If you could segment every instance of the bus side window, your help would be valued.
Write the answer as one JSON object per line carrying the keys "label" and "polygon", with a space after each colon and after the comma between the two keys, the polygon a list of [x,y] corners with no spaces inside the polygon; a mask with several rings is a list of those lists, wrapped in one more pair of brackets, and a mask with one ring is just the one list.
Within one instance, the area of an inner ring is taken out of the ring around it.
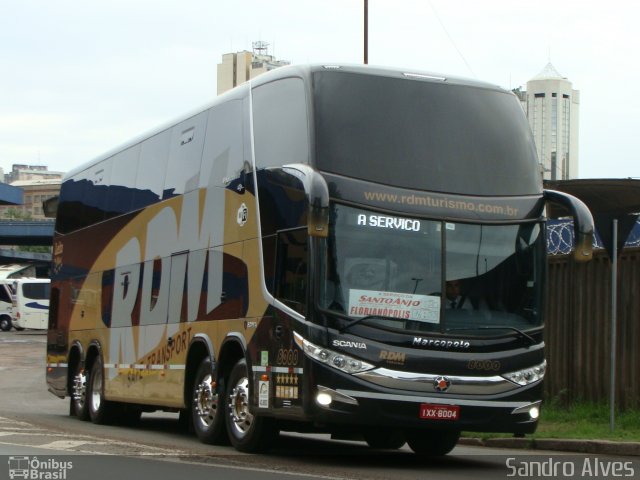
{"label": "bus side window", "polygon": [[277,251],[275,280],[275,297],[301,314],[306,314],[307,294],[307,279],[308,253],[306,229],[298,229],[278,233],[276,252]]}
{"label": "bus side window", "polygon": [[267,290],[272,294],[274,293],[275,275],[275,267],[276,239],[276,235],[271,235],[263,237],[262,241],[264,269],[264,279]]}
{"label": "bus side window", "polygon": [[4,302],[10,304],[11,304],[12,301],[11,296],[9,289],[9,287],[4,285],[0,285],[0,302]]}
{"label": "bus side window", "polygon": [[256,166],[258,169],[266,167],[279,166],[292,163],[301,163],[308,164],[310,154],[309,150],[308,119],[304,82],[299,78],[287,78],[256,87],[253,91],[253,110]]}

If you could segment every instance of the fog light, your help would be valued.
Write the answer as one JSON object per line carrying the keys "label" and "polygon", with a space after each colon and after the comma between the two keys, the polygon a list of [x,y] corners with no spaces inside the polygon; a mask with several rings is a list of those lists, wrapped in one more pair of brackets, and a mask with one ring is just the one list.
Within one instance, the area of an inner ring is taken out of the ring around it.
{"label": "fog light", "polygon": [[529,414],[531,418],[532,419],[534,420],[538,418],[539,416],[539,409],[536,407],[534,407],[529,410]]}
{"label": "fog light", "polygon": [[332,398],[329,394],[324,392],[319,392],[316,397],[316,401],[319,405],[324,406],[329,406],[332,402]]}

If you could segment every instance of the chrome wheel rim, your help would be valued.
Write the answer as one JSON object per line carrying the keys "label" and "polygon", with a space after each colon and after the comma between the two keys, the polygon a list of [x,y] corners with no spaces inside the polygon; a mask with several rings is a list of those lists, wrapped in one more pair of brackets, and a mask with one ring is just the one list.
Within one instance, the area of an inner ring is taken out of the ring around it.
{"label": "chrome wheel rim", "polygon": [[202,426],[207,428],[211,427],[214,422],[218,407],[218,394],[215,390],[215,383],[211,375],[207,374],[196,388],[194,396],[194,407],[198,420]]}
{"label": "chrome wheel rim", "polygon": [[74,377],[73,386],[73,399],[80,409],[84,406],[86,397],[86,384],[87,380],[86,376],[84,372],[80,372]]}
{"label": "chrome wheel rim", "polygon": [[237,436],[241,438],[245,436],[251,427],[254,418],[249,409],[249,395],[248,388],[249,382],[247,377],[241,377],[232,390],[229,396],[229,414],[231,418],[233,427]]}
{"label": "chrome wheel rim", "polygon": [[97,369],[93,378],[91,387],[91,398],[90,398],[92,409],[95,413],[99,410],[102,400],[102,392],[101,394],[102,386],[102,372],[100,368],[96,367]]}

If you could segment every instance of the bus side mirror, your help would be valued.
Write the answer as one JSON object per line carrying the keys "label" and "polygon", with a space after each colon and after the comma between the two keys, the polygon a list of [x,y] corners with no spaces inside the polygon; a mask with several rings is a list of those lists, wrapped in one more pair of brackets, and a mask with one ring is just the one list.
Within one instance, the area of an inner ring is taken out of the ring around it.
{"label": "bus side mirror", "polygon": [[324,238],[328,237],[329,227],[329,191],[327,183],[322,175],[307,165],[301,164],[291,164],[283,166],[282,170],[297,177],[302,181],[305,193],[307,198],[308,208],[307,224],[309,236]]}
{"label": "bus side mirror", "polygon": [[310,188],[308,192],[308,201],[309,205],[308,220],[308,234],[311,236],[327,238],[329,229],[329,198],[328,187],[323,177],[318,173],[314,171],[311,177]]}
{"label": "bus side mirror", "polygon": [[553,190],[548,190],[544,189],[543,195],[545,200],[559,205],[570,211],[574,221],[574,230],[575,244],[573,254],[574,261],[585,262],[592,259],[593,244],[593,240],[595,228],[592,215],[588,208],[582,201],[575,197],[566,193]]}

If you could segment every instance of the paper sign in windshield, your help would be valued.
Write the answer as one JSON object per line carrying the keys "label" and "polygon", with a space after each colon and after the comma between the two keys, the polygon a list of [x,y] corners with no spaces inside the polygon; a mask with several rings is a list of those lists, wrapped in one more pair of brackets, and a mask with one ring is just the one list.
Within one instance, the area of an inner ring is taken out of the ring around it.
{"label": "paper sign in windshield", "polygon": [[349,293],[349,316],[356,318],[374,315],[432,323],[439,323],[440,303],[440,297],[423,295],[355,289],[351,289]]}

